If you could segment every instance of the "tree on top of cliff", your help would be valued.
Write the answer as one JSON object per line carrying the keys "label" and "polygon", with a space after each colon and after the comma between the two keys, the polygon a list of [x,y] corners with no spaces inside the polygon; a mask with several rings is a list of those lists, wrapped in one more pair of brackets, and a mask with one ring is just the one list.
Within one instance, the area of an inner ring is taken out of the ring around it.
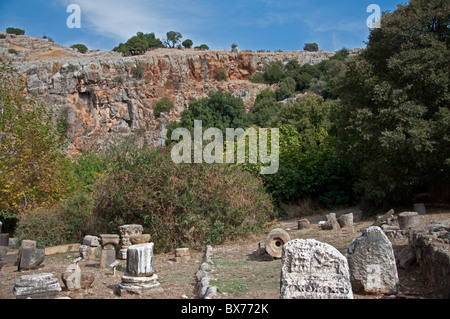
{"label": "tree on top of cliff", "polygon": [[136,35],[128,39],[126,43],[121,43],[116,47],[112,50],[121,53],[125,55],[137,55],[145,53],[147,50],[155,48],[161,48],[165,46],[160,39],[156,37],[154,33],[148,33],[138,32]]}
{"label": "tree on top of cliff", "polygon": [[166,41],[166,45],[169,47],[174,48],[178,42],[179,42],[182,37],[181,33],[179,32],[174,31],[170,31],[166,33],[167,38]]}
{"label": "tree on top of cliff", "polygon": [[193,41],[189,39],[186,39],[186,40],[182,42],[182,45],[186,48],[191,48],[193,44]]}

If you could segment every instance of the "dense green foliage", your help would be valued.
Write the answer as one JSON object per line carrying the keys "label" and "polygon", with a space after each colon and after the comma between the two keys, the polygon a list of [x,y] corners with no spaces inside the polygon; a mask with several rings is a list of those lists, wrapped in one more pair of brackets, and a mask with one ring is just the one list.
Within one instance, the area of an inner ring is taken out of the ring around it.
{"label": "dense green foliage", "polygon": [[187,39],[183,41],[182,44],[185,48],[191,48],[193,44],[193,41],[189,39]]}
{"label": "dense green foliage", "polygon": [[87,49],[86,45],[82,44],[75,44],[70,47],[79,50],[77,51],[83,54],[87,52],[88,51],[88,47]]}
{"label": "dense green foliage", "polygon": [[217,81],[226,81],[228,80],[228,76],[226,70],[222,68],[218,70],[216,78]]}
{"label": "dense green foliage", "polygon": [[319,49],[319,47],[317,43],[305,43],[304,48],[303,50],[308,51],[315,52],[313,51],[318,51]]}
{"label": "dense green foliage", "polygon": [[27,96],[24,92],[25,85],[18,75],[14,74],[11,65],[1,63],[0,68],[0,180],[0,211],[11,210],[20,213],[36,206],[49,205],[59,200],[66,189],[64,170],[66,160],[62,153],[54,125],[51,116],[44,105],[40,104],[35,97]]}
{"label": "dense green foliage", "polygon": [[171,48],[174,48],[180,40],[182,38],[182,34],[179,32],[174,31],[170,31],[166,33],[166,45]]}
{"label": "dense green foliage", "polygon": [[113,51],[119,52],[125,55],[137,55],[145,53],[147,50],[151,49],[164,47],[163,43],[160,39],[156,37],[154,33],[148,33],[138,32],[136,35],[128,39],[126,43],[121,43],[113,49]]}
{"label": "dense green foliage", "polygon": [[341,92],[342,103],[340,133],[349,151],[349,160],[357,171],[359,178],[356,189],[367,207],[380,207],[396,204],[409,204],[413,194],[438,188],[448,187],[450,174],[450,119],[449,70],[450,60],[449,49],[450,39],[448,26],[450,9],[448,0],[411,0],[409,5],[400,5],[396,11],[384,14],[381,23],[381,28],[371,31],[367,48],[363,53],[351,61]]}
{"label": "dense green foliage", "polygon": [[97,231],[117,231],[118,226],[129,223],[138,223],[143,225],[146,231],[151,234],[157,251],[169,251],[182,246],[200,249],[205,243],[218,244],[229,238],[233,238],[246,232],[260,230],[271,217],[274,210],[270,197],[265,193],[261,181],[250,174],[228,165],[188,164],[174,164],[168,151],[164,149],[146,148],[139,149],[125,143],[121,151],[117,152],[110,170],[96,186],[94,215],[97,223]]}
{"label": "dense green foliage", "polygon": [[25,35],[25,31],[21,29],[17,28],[10,27],[6,29],[6,33],[8,34],[21,35]]}
{"label": "dense green foliage", "polygon": [[159,117],[162,112],[168,113],[166,112],[168,112],[172,109],[174,105],[172,100],[167,96],[165,96],[159,100],[155,103],[154,111],[154,115],[155,117]]}
{"label": "dense green foliage", "polygon": [[212,127],[218,128],[224,132],[225,132],[226,128],[243,128],[248,126],[248,120],[243,101],[229,93],[224,93],[220,90],[215,92],[211,92],[208,98],[198,99],[192,100],[189,104],[189,108],[182,112],[180,122],[173,122],[169,124],[167,137],[169,137],[168,142],[170,141],[171,132],[178,127],[185,128],[193,132],[194,124],[194,120],[202,120],[202,125],[204,129]]}
{"label": "dense green foliage", "polygon": [[198,50],[205,51],[209,50],[209,46],[205,44],[201,44],[200,46],[195,46],[194,49]]}
{"label": "dense green foliage", "polygon": [[280,61],[273,61],[266,64],[263,73],[256,73],[251,77],[250,81],[255,83],[280,84],[277,93],[276,99],[279,101],[292,97],[297,92],[312,92],[327,98],[338,99],[338,90],[345,74],[347,60],[349,53],[347,49],[342,49],[335,54],[332,58],[323,61],[315,65],[306,64],[302,66],[295,60],[291,60],[285,64]]}

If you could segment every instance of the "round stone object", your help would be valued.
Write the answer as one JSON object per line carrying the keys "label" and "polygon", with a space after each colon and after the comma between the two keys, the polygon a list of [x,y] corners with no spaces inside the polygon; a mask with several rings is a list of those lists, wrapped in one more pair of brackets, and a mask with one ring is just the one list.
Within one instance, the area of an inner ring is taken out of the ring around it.
{"label": "round stone object", "polygon": [[265,243],[265,248],[268,254],[273,257],[276,258],[281,258],[282,254],[282,249],[283,245],[290,241],[290,236],[284,229],[278,228],[271,231],[266,238]]}

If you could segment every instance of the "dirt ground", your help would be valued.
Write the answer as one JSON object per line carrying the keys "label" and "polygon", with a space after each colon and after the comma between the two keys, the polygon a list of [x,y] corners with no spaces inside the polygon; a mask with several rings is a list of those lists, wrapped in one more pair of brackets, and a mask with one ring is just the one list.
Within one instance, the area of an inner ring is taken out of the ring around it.
{"label": "dirt ground", "polygon": [[[90,272],[95,274],[96,278],[91,288],[74,291],[66,291],[60,276],[75,258],[79,258],[79,253],[75,252],[46,257],[42,268],[36,270],[19,272],[14,264],[10,263],[6,264],[0,272],[0,299],[16,299],[12,292],[15,284],[21,276],[40,273],[53,273],[59,280],[63,290],[57,297],[68,297],[75,299],[194,299],[195,275],[202,261],[203,253],[198,251],[191,251],[191,261],[176,262],[174,254],[156,254],[154,261],[154,267],[163,291],[157,292],[144,296],[129,294],[124,294],[120,297],[114,294],[114,286],[120,283],[126,267],[126,261],[121,261],[114,276],[111,269],[99,269],[99,260],[89,262],[82,260],[79,264],[83,272]],[[258,255],[258,243],[263,242],[268,233],[261,233],[213,247],[212,259],[215,264],[211,273],[214,279],[211,284],[217,286],[218,290],[217,298],[232,299],[279,299],[280,259],[265,261]],[[345,255],[348,245],[361,234],[362,229],[372,225],[373,219],[360,221],[350,228],[344,228],[337,231],[328,231],[319,229],[317,223],[325,218],[328,211],[320,214],[305,216],[311,223],[311,228],[298,230],[297,225],[298,218],[278,221],[269,226],[268,230],[280,227],[284,228],[290,235],[291,239],[300,238],[312,238],[332,245]],[[355,295],[355,299],[375,299],[386,298],[413,299],[417,298],[426,299],[432,298],[432,293],[418,266],[415,265],[407,271],[399,268],[400,293],[394,296]],[[421,223],[428,223],[450,217],[450,210],[436,209],[429,209],[426,215],[420,215]],[[399,239],[391,239],[396,254],[409,243],[405,236]],[[9,255],[17,250],[9,248]]]}

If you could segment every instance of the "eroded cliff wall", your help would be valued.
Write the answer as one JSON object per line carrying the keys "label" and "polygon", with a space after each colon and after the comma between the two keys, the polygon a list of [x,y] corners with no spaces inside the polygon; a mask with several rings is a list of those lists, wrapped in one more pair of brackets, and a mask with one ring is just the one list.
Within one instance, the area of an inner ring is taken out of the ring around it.
{"label": "eroded cliff wall", "polygon": [[[117,53],[106,51],[90,51],[85,54],[79,54],[76,50],[50,42],[46,39],[8,35],[6,39],[0,39],[0,60],[11,61],[18,73],[22,75],[29,93],[38,95],[41,102],[54,111],[55,119],[65,123],[70,141],[67,146],[68,154],[77,154],[90,150],[98,150],[115,141],[119,136],[133,134],[140,144],[161,145],[165,139],[167,124],[180,118],[180,113],[187,108],[190,100],[207,96],[210,91],[221,90],[242,98],[248,110],[252,105],[257,95],[269,85],[251,83],[248,79],[253,73],[262,71],[265,63],[276,60],[286,62],[292,59],[298,60],[300,64],[315,64],[332,56],[336,52],[307,52],[303,51],[268,53],[181,50],[173,49],[160,49],[148,52],[143,56],[123,57]],[[168,113],[162,113],[157,119],[152,111],[156,101],[165,95],[169,95],[174,102],[174,108]],[[219,69],[224,69],[228,76],[228,81],[216,81]],[[142,74],[133,73],[134,68],[142,68]],[[9,53],[13,48],[17,53]]]}

